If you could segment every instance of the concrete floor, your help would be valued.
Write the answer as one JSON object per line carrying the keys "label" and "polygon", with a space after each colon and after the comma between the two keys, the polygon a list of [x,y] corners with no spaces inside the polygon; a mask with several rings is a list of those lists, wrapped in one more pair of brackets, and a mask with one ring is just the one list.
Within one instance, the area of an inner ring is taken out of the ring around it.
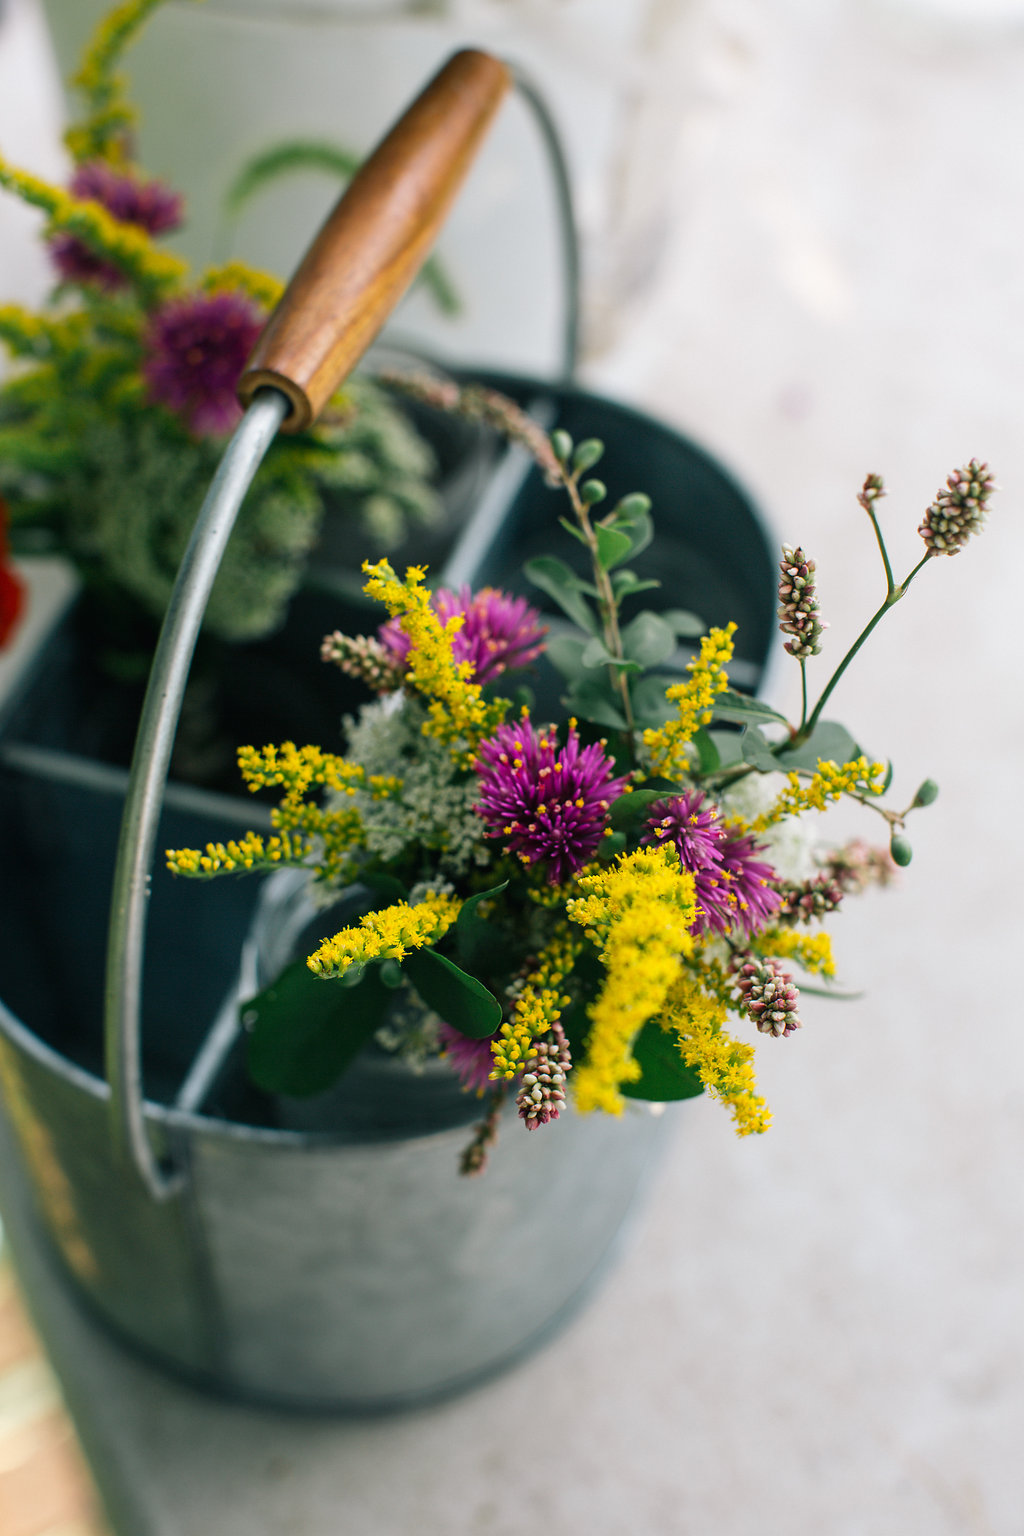
{"label": "concrete floor", "polygon": [[[833,657],[882,595],[877,553],[854,496],[868,470],[884,474],[891,495],[882,506],[898,575],[918,558],[917,522],[948,471],[974,454],[991,461],[1002,487],[985,537],[955,560],[933,562],[836,694],[835,709],[873,753],[893,756],[897,798],[931,774],[943,793],[910,827],[916,857],[897,891],[867,897],[835,926],[842,979],[866,996],[846,1005],[807,1000],[801,1034],[759,1048],[759,1078],[776,1114],[769,1136],[737,1143],[715,1105],[686,1105],[675,1141],[621,1263],[588,1311],[540,1356],[471,1395],[436,1409],[365,1424],[297,1421],[203,1402],[82,1332],[58,1361],[109,1493],[143,1499],[131,1536],[248,1536],[255,1530],[383,1536],[516,1536],[541,1525],[553,1536],[761,1536],[1020,1536],[1024,1529],[1024,1209],[1024,1036],[1017,979],[1024,827],[1019,765],[1024,727],[1020,680],[1024,368],[1024,26],[1015,7],[848,0],[689,0],[677,29],[678,137],[664,151],[671,235],[653,284],[622,310],[627,322],[591,370],[592,380],[682,427],[718,453],[756,495],[779,536],[816,557]],[[775,699],[793,706],[797,679],[780,670]]]}

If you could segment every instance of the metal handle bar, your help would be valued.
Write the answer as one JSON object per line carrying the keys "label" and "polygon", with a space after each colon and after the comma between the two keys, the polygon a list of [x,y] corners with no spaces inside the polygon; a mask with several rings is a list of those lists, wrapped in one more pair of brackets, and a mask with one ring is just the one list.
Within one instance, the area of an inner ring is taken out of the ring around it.
{"label": "metal handle bar", "polygon": [[[296,431],[308,427],[365,351],[419,270],[513,76],[503,63],[477,49],[456,53],[403,115],[353,179],[303,259],[261,337],[239,384],[239,396],[248,408],[227,449],[202,506],[168,604],[140,718],[118,844],[108,938],[104,1033],[113,1143],[154,1199],[166,1200],[182,1187],[182,1174],[159,1163],[146,1132],[141,1062],[141,986],[149,885],[162,800],[189,669],[209,595],[243,499],[277,430]],[[519,77],[518,83],[536,116],[553,163],[566,258],[568,320],[564,364],[569,373],[575,361],[578,266],[568,176],[554,126],[535,90]]]}

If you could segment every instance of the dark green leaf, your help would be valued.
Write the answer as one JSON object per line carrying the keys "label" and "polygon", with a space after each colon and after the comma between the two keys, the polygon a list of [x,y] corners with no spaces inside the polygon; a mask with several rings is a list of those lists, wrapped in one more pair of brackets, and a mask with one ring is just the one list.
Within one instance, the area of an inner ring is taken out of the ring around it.
{"label": "dark green leaf", "polygon": [[614,729],[625,729],[627,722],[621,710],[615,702],[603,679],[584,677],[572,683],[566,697],[566,703],[571,712],[595,724]]}
{"label": "dark green leaf", "polygon": [[641,1076],[637,1081],[622,1085],[622,1093],[630,1098],[659,1102],[679,1100],[698,1095],[704,1090],[697,1074],[685,1065],[672,1038],[656,1020],[649,1020],[641,1030],[633,1045],[633,1055],[641,1068]]}
{"label": "dark green leaf", "polygon": [[646,668],[664,662],[675,650],[675,638],[671,627],[657,614],[649,610],[644,610],[635,616],[622,631],[622,643],[625,656],[636,661]]}
{"label": "dark green leaf", "polygon": [[818,724],[806,742],[798,748],[781,750],[777,755],[777,766],[786,771],[796,768],[815,770],[819,760],[832,760],[839,764],[853,760],[861,755],[861,750],[846,728],[836,722],[826,722]]}
{"label": "dark green leaf", "polygon": [[552,556],[538,556],[525,563],[524,573],[531,582],[549,595],[577,625],[590,634],[598,633],[598,620],[575,586],[576,578],[570,568],[562,561]]}
{"label": "dark green leaf", "polygon": [[757,699],[727,689],[716,696],[714,704],[714,716],[718,718],[742,723],[762,721],[767,722],[773,721],[788,725],[786,717]]}
{"label": "dark green leaf", "polygon": [[408,891],[405,885],[394,876],[382,871],[370,871],[361,874],[360,881],[369,888],[380,901],[380,905],[389,905],[408,899]]}
{"label": "dark green leaf", "polygon": [[473,972],[487,969],[496,962],[505,943],[499,928],[479,913],[480,904],[492,900],[507,888],[507,880],[499,885],[470,897],[463,903],[454,926],[456,950],[460,966]]}
{"label": "dark green leaf", "polygon": [[612,802],[609,811],[609,818],[613,827],[628,828],[646,815],[651,804],[672,794],[677,792],[674,785],[660,788],[638,788],[629,793],[622,795]]}
{"label": "dark green leaf", "polygon": [[454,1028],[471,1038],[480,1039],[486,1038],[495,1032],[501,1022],[501,1005],[491,992],[474,977],[434,950],[421,948],[408,954],[403,963],[407,975],[425,1003]]}
{"label": "dark green leaf", "polygon": [[318,980],[308,969],[303,958],[290,963],[273,984],[239,1009],[245,1026],[251,1029],[247,1047],[248,1069],[255,1083],[266,1091],[304,1097],[325,1090],[334,1084],[382,1022],[391,993],[382,983],[376,966],[368,969],[358,985],[346,987],[335,981]]}
{"label": "dark green leaf", "polygon": [[629,533],[614,528],[598,527],[596,533],[599,560],[604,570],[611,570],[629,556],[633,547]]}
{"label": "dark green leaf", "polygon": [[721,759],[716,743],[711,734],[705,727],[701,727],[695,732],[692,743],[698,753],[698,763],[699,771],[703,774],[709,774],[715,772],[721,765]]}

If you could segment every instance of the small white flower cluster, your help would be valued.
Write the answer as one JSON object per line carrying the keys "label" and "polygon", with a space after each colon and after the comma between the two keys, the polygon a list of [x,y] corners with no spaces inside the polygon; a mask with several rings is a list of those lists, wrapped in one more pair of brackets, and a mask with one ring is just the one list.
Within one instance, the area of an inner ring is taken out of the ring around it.
{"label": "small white flower cluster", "polygon": [[474,807],[480,791],[475,776],[463,778],[453,759],[450,747],[422,734],[421,727],[426,715],[420,705],[397,694],[366,705],[355,719],[347,719],[348,756],[362,765],[370,775],[393,774],[403,779],[401,797],[376,798],[368,791],[358,790],[351,802],[359,811],[365,832],[367,851],[385,861],[397,860],[410,843],[438,851],[438,869],[443,875],[462,876],[475,864],[484,864],[490,855],[482,842],[483,824]]}
{"label": "small white flower cluster", "polygon": [[[765,848],[765,857],[782,881],[798,883],[818,873],[819,866],[815,856],[820,846],[812,818],[793,816],[757,834],[757,842]],[[788,782],[783,773],[754,773],[739,781],[723,793],[720,802],[723,818],[736,815],[749,822],[765,811],[775,802]]]}

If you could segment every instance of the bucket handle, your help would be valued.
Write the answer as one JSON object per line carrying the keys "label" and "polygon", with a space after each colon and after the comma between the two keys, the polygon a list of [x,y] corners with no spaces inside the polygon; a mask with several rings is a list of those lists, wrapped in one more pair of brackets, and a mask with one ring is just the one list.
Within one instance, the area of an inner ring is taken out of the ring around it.
{"label": "bucket handle", "polygon": [[309,426],[376,336],[426,258],[478,148],[513,78],[508,66],[481,50],[464,50],[454,55],[410,106],[358,172],[309,248],[260,338],[239,384],[239,398],[249,407],[227,448],[202,506],[172,591],[155,654],[136,739],[116,857],[108,941],[104,1028],[111,1134],[124,1164],[133,1168],[153,1199],[166,1200],[181,1188],[183,1174],[159,1161],[146,1131],[141,1066],[141,988],[147,901],[158,823],[177,723],[193,652],[213,582],[244,496],[277,431],[300,431]]}

